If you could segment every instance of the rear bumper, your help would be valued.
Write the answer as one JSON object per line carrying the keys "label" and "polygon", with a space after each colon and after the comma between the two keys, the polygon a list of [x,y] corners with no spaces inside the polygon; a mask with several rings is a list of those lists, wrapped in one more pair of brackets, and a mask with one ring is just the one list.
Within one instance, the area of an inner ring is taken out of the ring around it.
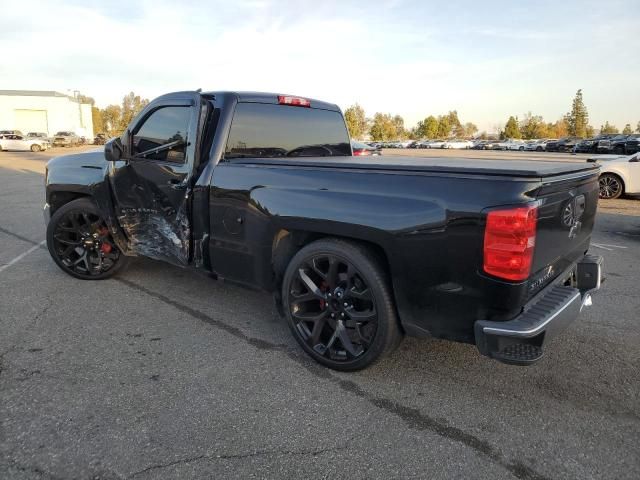
{"label": "rear bumper", "polygon": [[[476,321],[474,327],[476,343],[480,353],[505,363],[520,365],[530,365],[543,357],[545,344],[552,338],[563,331],[579,314],[583,308],[591,305],[591,293],[599,289],[602,279],[602,257],[598,256],[586,255],[577,263],[575,268],[570,271],[568,276],[559,279],[560,283],[549,286],[539,294],[527,305],[522,313],[512,320],[501,322],[482,320]],[[565,280],[569,280],[570,285],[565,285]]]}

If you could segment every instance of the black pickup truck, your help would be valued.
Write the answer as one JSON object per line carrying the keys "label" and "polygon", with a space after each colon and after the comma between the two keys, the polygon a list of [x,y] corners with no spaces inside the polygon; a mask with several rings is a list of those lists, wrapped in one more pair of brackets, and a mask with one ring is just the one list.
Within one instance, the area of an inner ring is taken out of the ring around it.
{"label": "black pickup truck", "polygon": [[507,363],[527,365],[543,357],[543,345],[592,301],[589,292],[601,286],[601,257],[587,255],[598,201],[598,166],[592,163],[565,163],[438,158],[354,157],[342,113],[337,106],[315,100],[274,94],[222,92],[180,92],[162,96],[150,103],[132,122],[122,136],[107,143],[104,150],[55,158],[48,162],[46,180],[47,245],[54,260],[66,273],[81,279],[104,279],[122,270],[130,256],[143,256],[210,271],[220,278],[273,292],[279,309],[303,349],[317,361],[336,370],[362,369],[396,347],[403,335],[430,336],[475,344],[482,354]]}

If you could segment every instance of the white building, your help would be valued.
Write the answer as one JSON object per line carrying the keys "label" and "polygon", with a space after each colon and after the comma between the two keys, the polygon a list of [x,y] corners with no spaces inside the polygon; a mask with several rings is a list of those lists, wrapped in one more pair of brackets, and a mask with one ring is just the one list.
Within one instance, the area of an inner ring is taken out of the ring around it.
{"label": "white building", "polygon": [[79,136],[83,136],[92,140],[94,135],[93,129],[91,105],[82,103],[72,96],[53,91],[5,90],[0,90],[0,130],[19,130],[26,134],[30,132],[44,132],[51,136],[60,131],[73,131]]}

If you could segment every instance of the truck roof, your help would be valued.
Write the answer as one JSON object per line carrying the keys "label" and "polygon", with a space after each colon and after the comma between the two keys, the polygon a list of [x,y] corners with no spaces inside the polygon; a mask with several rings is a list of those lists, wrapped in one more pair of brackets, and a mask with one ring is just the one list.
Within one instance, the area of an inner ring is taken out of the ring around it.
{"label": "truck roof", "polygon": [[567,162],[524,160],[500,160],[473,158],[429,157],[388,157],[380,156],[358,157],[334,157],[263,158],[259,159],[234,159],[233,163],[301,166],[323,168],[366,169],[392,171],[409,171],[431,173],[474,174],[543,178],[572,173],[591,171],[597,171],[598,167],[592,163],[583,162],[579,163]]}
{"label": "truck roof", "polygon": [[203,95],[211,95],[215,96],[222,95],[235,95],[239,102],[258,103],[279,104],[278,96],[286,95],[287,96],[298,97],[310,100],[311,104],[311,108],[317,108],[334,111],[340,111],[340,109],[337,105],[304,96],[282,93],[255,92],[249,91],[213,91],[209,92],[202,92]]}

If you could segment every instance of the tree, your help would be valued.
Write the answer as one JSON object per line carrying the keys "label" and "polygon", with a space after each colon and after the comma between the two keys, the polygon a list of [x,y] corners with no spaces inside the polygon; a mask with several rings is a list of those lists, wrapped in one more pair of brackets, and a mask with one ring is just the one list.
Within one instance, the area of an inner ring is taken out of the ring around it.
{"label": "tree", "polygon": [[568,127],[569,134],[573,136],[584,137],[586,136],[586,131],[588,124],[588,112],[583,100],[582,91],[580,88],[576,93],[572,103],[572,109],[567,115],[568,124],[569,128]]}
{"label": "tree", "polygon": [[638,121],[636,128],[636,132],[639,133],[640,133],[640,121]]}
{"label": "tree", "polygon": [[438,134],[438,120],[432,114],[422,121],[418,122],[417,132],[419,137],[423,138],[432,139],[436,138]]}
{"label": "tree", "polygon": [[591,138],[595,136],[595,129],[593,126],[589,125],[588,125],[586,129],[586,134],[587,138]]}
{"label": "tree", "polygon": [[463,127],[464,131],[464,137],[472,137],[478,132],[478,128],[474,123],[470,122],[466,122]]}
{"label": "tree", "polygon": [[548,137],[548,133],[549,129],[547,124],[544,121],[542,116],[535,116],[528,112],[520,122],[519,127],[521,134],[524,139],[540,139]]}
{"label": "tree", "polygon": [[404,126],[404,119],[399,115],[395,115],[392,120],[396,130],[396,139],[403,139],[407,136],[406,133]]}
{"label": "tree", "polygon": [[519,128],[518,121],[517,117],[510,116],[506,124],[501,136],[505,139],[520,139],[522,136]]}
{"label": "tree", "polygon": [[102,115],[100,110],[98,107],[92,106],[91,109],[92,116],[92,120],[94,132],[99,133],[104,132],[104,124]]}
{"label": "tree", "polygon": [[438,123],[437,138],[447,138],[450,136],[452,128],[449,117],[447,116],[438,116]]}
{"label": "tree", "polygon": [[345,110],[344,117],[351,137],[353,138],[362,139],[366,133],[367,129],[367,121],[364,110],[358,103],[356,103]]}
{"label": "tree", "polygon": [[149,103],[149,99],[143,99],[139,96],[135,95],[134,92],[131,92],[123,97],[121,114],[120,125],[120,130],[124,131],[134,117],[138,113]]}
{"label": "tree", "polygon": [[568,136],[568,121],[566,116],[553,123],[547,123],[547,136],[553,138],[560,138]]}
{"label": "tree", "polygon": [[101,115],[103,123],[103,128],[109,136],[116,136],[121,134],[123,130],[120,130],[121,118],[121,107],[118,105],[110,105],[101,110]]}
{"label": "tree", "polygon": [[377,112],[374,116],[371,124],[370,133],[372,139],[376,141],[385,141],[394,140],[397,134],[396,126],[390,114],[385,114]]}
{"label": "tree", "polygon": [[622,134],[629,135],[633,133],[633,131],[630,124],[626,124],[622,132]]}
{"label": "tree", "polygon": [[600,131],[601,134],[615,134],[619,133],[619,131],[617,127],[607,121],[606,121],[604,125],[601,126]]}

